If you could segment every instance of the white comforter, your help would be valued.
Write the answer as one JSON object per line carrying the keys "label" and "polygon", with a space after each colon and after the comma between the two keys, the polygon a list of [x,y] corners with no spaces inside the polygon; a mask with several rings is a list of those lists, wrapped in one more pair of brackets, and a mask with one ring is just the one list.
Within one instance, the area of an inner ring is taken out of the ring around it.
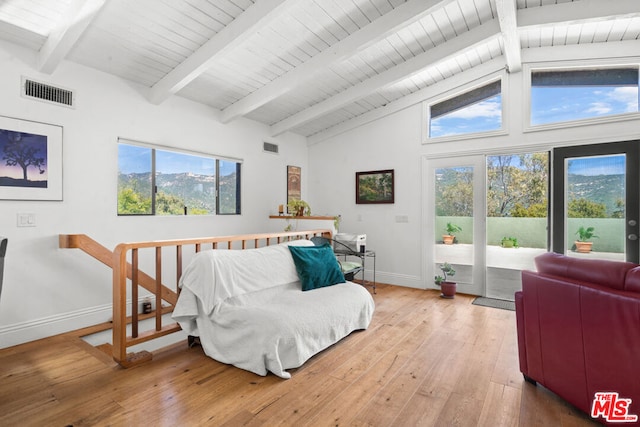
{"label": "white comforter", "polygon": [[[367,328],[373,315],[374,303],[368,291],[361,286],[350,282],[303,292],[288,248],[283,244],[256,249],[240,250],[216,250],[204,251],[196,255],[183,274],[180,284],[182,289],[173,316],[187,333],[199,337],[205,353],[216,360],[262,375],[270,371],[281,378],[291,378],[286,369],[299,367],[312,356],[356,330]],[[306,240],[296,244],[313,244]]]}

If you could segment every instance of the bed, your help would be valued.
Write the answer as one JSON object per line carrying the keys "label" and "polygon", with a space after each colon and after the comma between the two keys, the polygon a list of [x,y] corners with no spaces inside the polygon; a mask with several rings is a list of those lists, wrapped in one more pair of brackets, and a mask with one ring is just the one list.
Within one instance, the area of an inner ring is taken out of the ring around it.
{"label": "bed", "polygon": [[270,372],[284,379],[292,377],[287,370],[299,367],[312,356],[342,339],[354,331],[365,329],[369,326],[374,310],[374,301],[369,291],[362,286],[345,280],[329,245],[318,246],[304,239],[254,249],[236,250],[210,250],[199,252],[186,268],[179,282],[180,294],[172,316],[189,335],[198,337],[204,351],[211,358],[263,376]]}

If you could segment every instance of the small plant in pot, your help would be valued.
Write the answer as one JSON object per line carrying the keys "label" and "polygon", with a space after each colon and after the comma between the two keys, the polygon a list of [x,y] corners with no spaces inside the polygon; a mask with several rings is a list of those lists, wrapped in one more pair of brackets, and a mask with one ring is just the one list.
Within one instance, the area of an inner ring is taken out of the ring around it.
{"label": "small plant in pot", "polygon": [[306,201],[299,199],[294,200],[290,200],[287,205],[288,211],[292,216],[311,216],[311,210],[309,205]]}
{"label": "small plant in pot", "polygon": [[444,275],[436,275],[434,279],[436,285],[440,286],[442,291],[441,296],[443,298],[447,298],[449,299],[454,298],[456,291],[457,286],[455,282],[447,281],[448,277],[451,277],[455,275],[455,271],[449,263],[445,262],[439,267]]}
{"label": "small plant in pot", "polygon": [[580,253],[587,253],[591,252],[593,242],[589,241],[590,239],[599,237],[594,234],[594,227],[588,227],[580,226],[576,233],[574,233],[578,236],[578,240],[575,243],[576,251]]}
{"label": "small plant in pot", "polygon": [[449,244],[449,245],[454,243],[455,237],[454,233],[456,233],[462,231],[462,228],[457,225],[450,222],[448,222],[445,228],[446,235],[445,233],[443,236],[443,243],[445,244]]}

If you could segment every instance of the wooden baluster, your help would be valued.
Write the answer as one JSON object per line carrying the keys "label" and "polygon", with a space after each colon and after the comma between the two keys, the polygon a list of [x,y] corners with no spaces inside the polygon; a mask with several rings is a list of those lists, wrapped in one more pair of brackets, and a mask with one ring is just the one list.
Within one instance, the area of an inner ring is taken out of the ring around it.
{"label": "wooden baluster", "polygon": [[215,249],[213,250],[217,249],[218,244],[216,243],[218,242],[213,242],[212,245],[212,249]]}
{"label": "wooden baluster", "polygon": [[156,285],[155,289],[156,299],[156,311],[155,315],[156,321],[156,331],[160,331],[162,328],[162,301],[161,297],[162,279],[162,271],[161,273],[162,265],[162,256],[161,252],[163,247],[157,246],[156,249]]}
{"label": "wooden baluster", "polygon": [[241,242],[241,244],[242,242],[241,247],[243,250],[246,249],[246,240],[243,239]]}
{"label": "wooden baluster", "polygon": [[201,251],[201,245],[200,243],[196,243],[195,246],[195,252],[197,253]]}
{"label": "wooden baluster", "polygon": [[182,272],[182,245],[177,245],[176,248],[176,291],[179,295],[181,288],[180,290],[179,283],[181,278]]}
{"label": "wooden baluster", "polygon": [[132,337],[134,338],[138,337],[138,320],[139,322],[138,315],[138,249],[134,248],[131,252],[132,258],[132,293]]}

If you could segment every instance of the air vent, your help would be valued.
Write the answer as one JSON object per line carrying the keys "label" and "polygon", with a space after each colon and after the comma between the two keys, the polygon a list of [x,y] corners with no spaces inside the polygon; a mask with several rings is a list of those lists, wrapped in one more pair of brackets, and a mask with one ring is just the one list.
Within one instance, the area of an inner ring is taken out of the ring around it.
{"label": "air vent", "polygon": [[74,93],[70,90],[53,86],[39,82],[23,77],[22,92],[22,96],[29,98],[47,102],[72,108],[74,107]]}
{"label": "air vent", "polygon": [[263,142],[263,151],[275,154],[278,154],[279,150],[279,146],[276,144],[271,143],[267,142]]}

